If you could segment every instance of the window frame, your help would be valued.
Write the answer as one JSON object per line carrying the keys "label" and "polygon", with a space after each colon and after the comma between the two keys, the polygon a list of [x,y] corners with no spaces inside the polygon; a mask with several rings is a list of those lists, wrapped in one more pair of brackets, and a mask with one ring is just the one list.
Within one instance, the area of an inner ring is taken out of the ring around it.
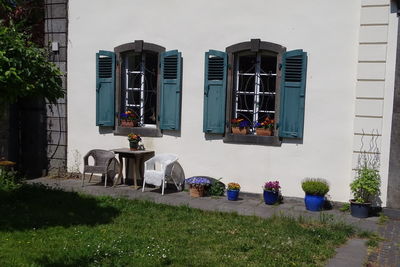
{"label": "window frame", "polygon": [[231,120],[233,113],[233,105],[235,66],[236,55],[242,52],[252,52],[261,53],[265,51],[276,53],[277,59],[276,87],[275,102],[275,111],[274,120],[279,124],[280,108],[280,91],[282,75],[281,68],[283,55],[286,51],[286,48],[280,45],[274,43],[262,41],[259,39],[251,39],[250,41],[238,43],[230,46],[226,48],[226,52],[228,55],[228,65],[226,111],[225,133],[223,141],[227,143],[242,143],[264,145],[277,146],[281,146],[281,140],[279,137],[278,130],[275,122],[274,129],[274,136],[241,135],[231,133]]}
{"label": "window frame", "polygon": [[[143,40],[135,40],[134,42],[126,43],[121,45],[114,48],[114,51],[116,55],[116,76],[115,113],[116,120],[115,121],[115,126],[114,135],[127,135],[133,132],[142,136],[151,137],[162,137],[162,132],[160,128],[160,123],[158,118],[160,114],[160,57],[161,53],[165,52],[166,50],[164,47],[151,43],[144,42]],[[158,59],[157,64],[158,68],[157,79],[157,88],[156,117],[157,115],[155,127],[150,126],[144,127],[121,127],[120,124],[121,103],[122,77],[124,74],[122,70],[122,54],[128,52],[141,53],[146,51],[156,53],[158,54]]]}

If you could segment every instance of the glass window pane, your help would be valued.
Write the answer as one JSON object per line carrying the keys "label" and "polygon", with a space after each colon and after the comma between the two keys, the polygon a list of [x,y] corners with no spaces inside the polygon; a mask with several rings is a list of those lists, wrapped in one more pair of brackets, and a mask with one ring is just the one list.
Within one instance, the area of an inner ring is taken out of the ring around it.
{"label": "glass window pane", "polygon": [[275,109],[275,95],[260,95],[259,100],[259,109],[263,111],[274,111]]}
{"label": "glass window pane", "polygon": [[259,115],[258,122],[262,122],[267,118],[274,119],[274,113],[271,113],[259,112]]}
{"label": "glass window pane", "polygon": [[239,84],[238,91],[245,92],[254,92],[255,86],[255,76],[241,75],[239,77]]}
{"label": "glass window pane", "polygon": [[131,105],[135,105],[133,104],[139,105],[140,103],[140,91],[128,91],[128,104]]}
{"label": "glass window pane", "polygon": [[129,74],[128,75],[128,88],[135,88],[139,89],[141,86],[141,76],[143,76],[139,73],[131,73]]}
{"label": "glass window pane", "polygon": [[247,95],[239,94],[238,97],[238,109],[244,110],[248,110],[252,111],[254,107],[254,95]]}
{"label": "glass window pane", "polygon": [[254,55],[245,55],[239,56],[239,64],[238,69],[240,73],[253,73],[255,72],[256,58],[256,54],[252,54]]}
{"label": "glass window pane", "polygon": [[260,78],[260,92],[275,92],[276,86],[276,76],[269,76],[261,75]]}
{"label": "glass window pane", "polygon": [[271,72],[272,73],[276,73],[277,61],[277,60],[276,56],[266,55],[261,55],[261,63],[260,67],[262,72],[267,73]]}

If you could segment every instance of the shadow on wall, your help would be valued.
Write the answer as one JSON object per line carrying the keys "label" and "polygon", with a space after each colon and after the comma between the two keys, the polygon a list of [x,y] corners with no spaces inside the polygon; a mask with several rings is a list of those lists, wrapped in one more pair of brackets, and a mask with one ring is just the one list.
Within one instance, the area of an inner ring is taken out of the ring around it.
{"label": "shadow on wall", "polygon": [[37,229],[58,226],[68,227],[75,225],[89,225],[106,224],[119,215],[119,211],[112,207],[108,207],[100,206],[98,201],[95,198],[82,196],[74,192],[65,192],[61,190],[49,189],[42,185],[24,185],[18,189],[11,191],[4,191],[0,190],[0,231],[16,231]]}

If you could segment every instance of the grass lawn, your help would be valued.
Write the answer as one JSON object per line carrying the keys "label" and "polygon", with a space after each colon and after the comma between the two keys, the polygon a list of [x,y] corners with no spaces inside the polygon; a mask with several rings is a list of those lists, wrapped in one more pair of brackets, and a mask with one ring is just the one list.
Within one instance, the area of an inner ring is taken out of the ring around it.
{"label": "grass lawn", "polygon": [[92,197],[80,194],[47,189],[43,186],[31,186],[25,185],[17,189],[6,191],[0,189],[0,266],[158,266],[162,265],[187,266],[322,266],[327,259],[333,256],[335,247],[343,243],[355,232],[348,226],[319,223],[300,222],[293,219],[276,217],[268,220],[232,214],[202,211],[185,207],[175,207],[147,202],[105,197]]}

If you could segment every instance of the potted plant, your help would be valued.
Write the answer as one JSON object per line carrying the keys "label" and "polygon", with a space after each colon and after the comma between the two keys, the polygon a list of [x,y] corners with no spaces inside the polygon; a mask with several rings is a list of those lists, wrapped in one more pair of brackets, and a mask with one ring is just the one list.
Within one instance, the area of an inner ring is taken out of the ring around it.
{"label": "potted plant", "polygon": [[322,210],[324,205],[325,199],[325,195],[329,190],[329,186],[328,182],[324,179],[318,178],[307,178],[302,181],[302,188],[304,191],[306,195],[305,196],[305,205],[307,210],[312,211],[318,211]]}
{"label": "potted plant", "polygon": [[129,144],[130,146],[130,150],[135,151],[133,150],[138,150],[139,144],[139,142],[143,139],[141,139],[140,135],[135,134],[131,133],[129,134],[128,135]]}
{"label": "potted plant", "polygon": [[263,188],[264,190],[263,195],[265,204],[272,205],[273,205],[278,202],[279,198],[280,190],[281,187],[280,186],[279,181],[269,181],[265,183]]}
{"label": "potted plant", "polygon": [[202,197],[205,195],[206,189],[210,184],[210,180],[204,177],[190,177],[192,178],[187,178],[185,181],[185,183],[189,184],[190,192],[190,196],[193,197]]}
{"label": "potted plant", "polygon": [[358,170],[357,176],[354,180],[350,185],[351,191],[354,197],[355,198],[350,200],[350,205],[351,215],[358,218],[364,218],[368,217],[371,205],[371,198],[380,194],[380,176],[379,171],[373,168],[365,166]]}
{"label": "potted plant", "polygon": [[256,135],[263,136],[271,136],[273,135],[274,121],[274,120],[267,117],[265,120],[260,123],[261,122],[257,122],[255,125],[256,131]]}
{"label": "potted plant", "polygon": [[232,183],[228,183],[227,188],[227,196],[228,200],[235,201],[237,200],[239,195],[240,189],[241,188],[239,184],[238,183],[230,182]]}
{"label": "potted plant", "polygon": [[130,110],[129,110],[120,114],[121,122],[121,126],[124,127],[135,127],[137,122],[137,118],[135,114]]}
{"label": "potted plant", "polygon": [[249,121],[242,118],[234,118],[236,119],[232,119],[231,122],[232,133],[235,134],[245,135],[249,133],[250,122]]}

